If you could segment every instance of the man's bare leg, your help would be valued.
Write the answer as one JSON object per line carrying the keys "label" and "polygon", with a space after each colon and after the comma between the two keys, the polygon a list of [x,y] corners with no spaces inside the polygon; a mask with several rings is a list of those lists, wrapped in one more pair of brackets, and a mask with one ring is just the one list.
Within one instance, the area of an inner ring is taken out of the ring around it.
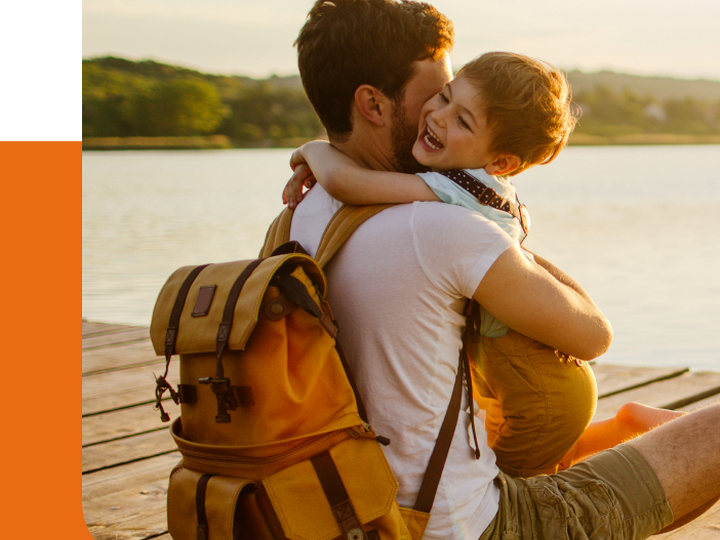
{"label": "man's bare leg", "polygon": [[696,517],[702,507],[709,508],[714,500],[720,499],[720,404],[696,411],[679,418],[626,443],[635,448],[641,453],[655,472],[664,489],[676,522],[686,517]]}

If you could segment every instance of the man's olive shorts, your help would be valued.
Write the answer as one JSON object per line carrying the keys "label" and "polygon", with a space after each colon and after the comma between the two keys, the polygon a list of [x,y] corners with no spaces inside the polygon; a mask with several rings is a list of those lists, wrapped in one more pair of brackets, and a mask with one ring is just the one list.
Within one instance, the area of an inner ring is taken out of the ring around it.
{"label": "man's olive shorts", "polygon": [[637,540],[646,538],[673,522],[673,516],[662,486],[654,472],[639,452],[630,446],[620,445],[556,474],[525,479],[512,479],[501,472],[495,481],[501,491],[499,513],[479,540],[526,540],[535,539],[558,540],[587,539],[596,540]]}

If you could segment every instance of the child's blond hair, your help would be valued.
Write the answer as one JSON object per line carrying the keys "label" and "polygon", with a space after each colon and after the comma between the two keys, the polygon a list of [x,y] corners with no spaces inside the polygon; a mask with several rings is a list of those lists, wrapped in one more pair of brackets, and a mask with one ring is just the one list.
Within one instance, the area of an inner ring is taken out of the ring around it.
{"label": "child's blond hair", "polygon": [[491,52],[483,55],[464,66],[457,75],[468,80],[479,90],[492,140],[490,151],[513,154],[520,158],[520,167],[508,174],[514,175],[536,164],[544,164],[552,161],[566,144],[577,122],[579,109],[572,104],[571,88],[564,73],[547,63],[522,55],[504,52]]}

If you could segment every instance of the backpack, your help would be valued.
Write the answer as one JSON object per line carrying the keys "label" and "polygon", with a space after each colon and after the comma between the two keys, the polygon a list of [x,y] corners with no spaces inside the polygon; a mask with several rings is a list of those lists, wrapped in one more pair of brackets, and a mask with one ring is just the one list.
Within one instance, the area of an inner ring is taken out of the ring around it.
{"label": "backpack", "polygon": [[[271,225],[259,259],[183,267],[173,273],[160,291],[152,316],[151,337],[156,354],[166,356],[166,374],[156,377],[156,405],[164,422],[170,420],[162,405],[166,391],[182,410],[169,429],[183,458],[171,472],[167,498],[168,531],[174,540],[370,540],[421,539],[426,526],[459,415],[465,354],[461,354],[452,397],[414,508],[400,508],[396,500],[398,486],[380,445],[391,443],[372,429],[336,338],[337,328],[326,298],[327,284],[322,268],[362,222],[390,205],[366,207],[343,206],[333,217],[323,235],[315,260],[303,252],[298,243],[288,241],[292,212],[286,209]],[[172,355],[180,355],[180,382],[175,389],[166,379]]]}

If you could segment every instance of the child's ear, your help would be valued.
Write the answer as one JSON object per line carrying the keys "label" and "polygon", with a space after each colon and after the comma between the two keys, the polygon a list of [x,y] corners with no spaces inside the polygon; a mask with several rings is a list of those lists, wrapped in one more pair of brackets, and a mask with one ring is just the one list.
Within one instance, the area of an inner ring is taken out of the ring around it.
{"label": "child's ear", "polygon": [[390,102],[386,96],[378,89],[368,84],[362,84],[356,90],[354,96],[354,102],[360,114],[368,121],[380,127],[384,126],[390,115]]}
{"label": "child's ear", "polygon": [[487,173],[494,176],[502,176],[507,175],[520,167],[521,161],[518,156],[511,154],[501,154],[496,157],[494,161],[486,165],[484,168]]}

